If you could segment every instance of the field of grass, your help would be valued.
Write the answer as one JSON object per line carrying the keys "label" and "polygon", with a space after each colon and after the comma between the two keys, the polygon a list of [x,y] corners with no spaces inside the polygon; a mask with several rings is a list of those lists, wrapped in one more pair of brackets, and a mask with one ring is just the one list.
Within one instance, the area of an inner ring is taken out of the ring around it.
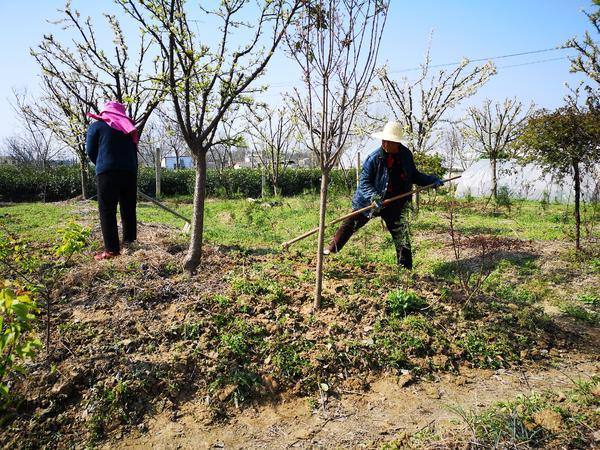
{"label": "field of grass", "polygon": [[[314,277],[314,235],[283,251],[280,244],[316,226],[318,197],[309,195],[290,198],[257,200],[207,200],[205,222],[205,257],[197,277],[187,277],[180,268],[189,237],[180,231],[184,222],[148,203],[138,204],[139,242],[128,255],[98,264],[91,255],[101,247],[95,202],[10,205],[0,209],[1,244],[15,237],[40,249],[39,260],[27,267],[32,273],[50,268],[56,259],[51,249],[61,238],[60,230],[71,220],[93,229],[91,242],[63,270],[53,290],[52,340],[62,344],[32,364],[30,377],[16,377],[12,386],[21,400],[11,411],[3,437],[12,441],[26,435],[32,445],[54,445],[56,425],[83,445],[94,445],[147,419],[166,400],[175,408],[194,398],[203,398],[212,422],[234,415],[246,406],[276,394],[307,396],[316,411],[327,395],[368,390],[370,383],[387,373],[409,382],[437,380],[441,373],[459,374],[463,369],[502,370],[560,362],[565,351],[592,362],[600,324],[600,229],[598,212],[586,209],[583,252],[576,254],[570,236],[573,224],[572,209],[565,205],[513,201],[510,209],[497,209],[483,201],[459,201],[454,207],[454,233],[462,239],[461,256],[456,260],[450,234],[449,199],[443,196],[426,196],[420,212],[411,218],[416,268],[411,274],[396,268],[394,246],[380,219],[373,219],[351,239],[346,249],[326,260],[323,311],[310,311]],[[573,423],[571,436],[543,432],[531,415],[555,406],[550,400],[533,397],[537,409],[521,420],[528,426],[525,436],[544,436],[543,442],[589,442],[588,427],[597,425],[597,417],[589,414],[596,401],[585,402],[582,423]],[[465,414],[463,418],[482,445],[487,426],[505,427],[504,413],[492,404],[483,417]],[[328,213],[329,220],[346,213],[351,203],[348,196],[332,196]],[[165,199],[168,205],[191,218],[189,198]],[[478,251],[481,242],[496,249],[488,259]],[[3,278],[14,277],[5,264],[1,266]],[[54,405],[43,415],[36,409],[48,404]],[[504,427],[498,436],[510,444]],[[22,264],[21,253],[10,264]],[[418,439],[431,438],[421,429]],[[37,425],[40,434],[30,436]]]}

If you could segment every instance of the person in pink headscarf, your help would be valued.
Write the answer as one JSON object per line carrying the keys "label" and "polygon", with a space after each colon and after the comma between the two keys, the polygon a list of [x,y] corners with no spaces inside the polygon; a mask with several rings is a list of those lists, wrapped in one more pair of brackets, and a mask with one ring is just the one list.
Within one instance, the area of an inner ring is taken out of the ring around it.
{"label": "person in pink headscarf", "polygon": [[100,114],[88,113],[89,117],[97,120],[88,127],[86,142],[86,151],[90,159],[96,166],[98,202],[100,220],[105,250],[94,257],[98,261],[120,255],[120,247],[116,215],[117,203],[120,209],[124,245],[136,241],[137,233],[136,204],[137,198],[137,173],[138,161],[137,154],[138,132],[134,122],[127,114],[124,105],[115,101],[108,101]]}

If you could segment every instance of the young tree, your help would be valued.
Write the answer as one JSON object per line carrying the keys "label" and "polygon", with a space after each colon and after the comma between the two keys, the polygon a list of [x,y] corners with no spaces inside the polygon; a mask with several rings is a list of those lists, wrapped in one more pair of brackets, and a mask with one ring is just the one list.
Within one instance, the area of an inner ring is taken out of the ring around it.
{"label": "young tree", "polygon": [[162,58],[167,62],[165,83],[181,133],[194,159],[196,172],[191,239],[188,253],[184,261],[184,269],[191,274],[195,273],[201,261],[206,189],[206,154],[216,142],[220,123],[231,106],[252,104],[251,94],[256,91],[251,88],[252,82],[262,74],[296,13],[305,2],[301,0],[272,0],[255,4],[249,0],[222,0],[212,12],[200,6],[200,13],[210,21],[218,20],[221,26],[213,28],[203,40],[193,32],[185,0],[121,0],[124,11],[140,23],[143,29],[151,35],[160,48]]}
{"label": "young tree", "polygon": [[21,121],[22,131],[18,137],[7,138],[6,144],[8,148],[9,156],[18,163],[35,165],[43,170],[47,168],[51,160],[56,158],[61,152],[61,147],[57,145],[53,134],[45,124],[36,120],[34,116],[30,113],[31,105],[26,92],[20,93],[14,90],[15,103],[11,106]]}
{"label": "young tree", "polygon": [[469,168],[477,159],[477,155],[472,149],[472,140],[467,131],[464,123],[453,123],[446,129],[442,133],[445,148],[444,159],[449,169],[453,169],[458,164],[463,171]]}
{"label": "young tree", "polygon": [[89,104],[97,102],[95,85],[81,84],[78,89],[79,96],[75,97],[66,90],[64,85],[55,78],[48,75],[42,75],[42,95],[34,101],[26,101],[24,97],[19,99],[19,94],[15,93],[16,102],[21,114],[41,129],[48,129],[54,137],[76,156],[79,166],[82,197],[88,199],[87,187],[89,178],[87,157],[85,145],[85,134],[90,121],[86,114],[89,110]]}
{"label": "young tree", "polygon": [[[578,54],[574,59],[571,59],[571,72],[582,72],[586,74],[597,83],[600,83],[600,45],[598,44],[597,37],[593,37],[590,33],[586,31],[583,40],[579,40],[576,38],[572,38],[565,43],[565,47],[577,50]],[[595,11],[591,13],[585,12],[597,35],[600,33],[600,0],[593,0],[593,4],[597,7]]]}
{"label": "young tree", "polygon": [[305,86],[302,91],[296,87],[290,97],[295,113],[307,131],[307,145],[317,158],[321,172],[320,206],[314,308],[319,309],[321,303],[324,235],[328,188],[331,171],[341,157],[352,129],[356,115],[364,101],[374,74],[382,34],[387,17],[388,4],[380,0],[321,0],[310,2],[297,24],[295,33],[288,38],[291,53],[301,69]]}
{"label": "young tree", "polygon": [[[454,69],[450,71],[443,69],[434,74],[431,71],[430,45],[425,54],[425,60],[420,67],[421,71],[419,77],[414,81],[410,81],[405,77],[399,82],[391,78],[386,68],[381,70],[380,79],[383,89],[386,104],[396,120],[404,125],[409,148],[414,152],[417,159],[425,155],[434,148],[437,143],[435,131],[442,121],[446,113],[455,107],[463,100],[473,95],[497,72],[493,63],[489,62],[481,66],[467,67],[471,64],[466,58]],[[416,204],[418,210],[419,196],[417,193]]]}
{"label": "young tree", "polygon": [[[142,135],[145,124],[156,107],[164,97],[160,78],[164,70],[165,61],[155,57],[151,63],[147,60],[153,56],[151,43],[146,34],[142,33],[136,53],[131,53],[120,23],[115,16],[106,14],[105,17],[112,30],[114,53],[111,57],[104,50],[102,44],[98,41],[94,26],[90,17],[83,20],[79,11],[71,9],[71,2],[67,1],[64,10],[59,10],[63,16],[54,23],[74,32],[69,37],[72,41],[72,45],[67,45],[52,34],[44,35],[42,42],[30,52],[40,67],[45,77],[49,78],[54,89],[48,100],[54,103],[58,111],[67,103],[82,105],[89,111],[99,114],[101,105],[99,98],[90,96],[90,90],[95,89],[95,94],[107,100],[115,100],[127,105],[128,113],[138,127],[138,136]],[[63,112],[63,121],[78,122],[77,129],[83,128],[88,124],[83,122],[78,109]],[[145,70],[148,66],[152,67],[151,75],[146,75]]]}
{"label": "young tree", "polygon": [[575,199],[575,233],[576,249],[581,250],[580,235],[581,220],[580,211],[582,170],[600,162],[600,110],[579,107],[576,101],[572,99],[566,105],[553,112],[542,110],[538,112],[529,120],[523,133],[519,139],[529,151],[529,158],[541,165],[547,171],[555,174],[562,179],[572,176]]}
{"label": "young tree", "polygon": [[405,77],[399,82],[390,78],[387,68],[381,69],[380,80],[383,88],[385,103],[396,120],[405,126],[406,138],[409,143],[409,147],[416,153],[428,153],[437,143],[432,139],[435,129],[441,122],[445,114],[465,99],[475,94],[496,72],[494,64],[489,62],[482,66],[475,66],[469,70],[470,61],[465,58],[456,68],[450,71],[443,69],[434,74],[431,73],[430,47],[425,53],[425,61],[420,65],[421,72],[419,77],[414,81],[410,81]]}
{"label": "young tree", "polygon": [[533,103],[526,110],[522,103],[514,99],[506,98],[503,103],[496,103],[492,105],[491,99],[486,99],[481,108],[473,107],[468,108],[465,126],[468,132],[477,144],[479,152],[482,157],[490,159],[492,172],[492,198],[497,199],[497,163],[499,159],[506,159],[511,157],[511,145],[521,133],[523,127],[534,108]]}
{"label": "young tree", "polygon": [[249,123],[249,130],[251,145],[260,162],[270,179],[273,187],[273,194],[276,196],[280,195],[280,179],[288,167],[292,151],[296,146],[295,137],[296,129],[293,116],[285,108],[273,109],[266,105],[259,110],[251,108],[251,119]]}

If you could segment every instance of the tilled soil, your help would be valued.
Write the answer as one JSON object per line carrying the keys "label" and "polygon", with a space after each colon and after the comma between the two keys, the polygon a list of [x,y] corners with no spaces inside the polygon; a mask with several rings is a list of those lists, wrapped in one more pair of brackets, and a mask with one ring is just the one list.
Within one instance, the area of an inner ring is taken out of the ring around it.
{"label": "tilled soil", "polygon": [[[552,320],[537,304],[477,295],[466,309],[463,296],[455,285],[434,276],[399,277],[394,268],[374,263],[333,265],[326,274],[323,310],[311,312],[312,256],[297,252],[286,254],[205,245],[202,264],[197,276],[189,277],[180,271],[185,248],[179,231],[168,226],[140,225],[139,242],[120,258],[96,263],[89,252],[76,261],[54,294],[51,353],[39,356],[11,386],[18,400],[4,417],[0,440],[9,448],[108,446],[128,448],[210,448],[373,447],[402,431],[413,432],[428,427],[461,431],[447,405],[479,408],[520,392],[566,387],[573,378],[598,374],[599,328]],[[407,281],[424,303],[404,314],[391,310],[385,298]],[[543,245],[522,241],[515,258],[525,252],[544,259]],[[509,257],[515,239],[506,245]]]}

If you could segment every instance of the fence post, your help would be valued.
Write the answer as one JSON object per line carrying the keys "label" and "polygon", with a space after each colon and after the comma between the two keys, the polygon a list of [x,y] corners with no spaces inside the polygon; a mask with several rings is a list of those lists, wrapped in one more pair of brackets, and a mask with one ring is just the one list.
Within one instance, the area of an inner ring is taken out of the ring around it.
{"label": "fence post", "polygon": [[155,192],[155,196],[160,198],[161,194],[161,151],[160,147],[156,147],[155,163],[156,183]]}
{"label": "fence post", "polygon": [[361,164],[360,153],[361,152],[357,152],[356,172],[356,177],[357,189],[358,189],[360,181]]}

